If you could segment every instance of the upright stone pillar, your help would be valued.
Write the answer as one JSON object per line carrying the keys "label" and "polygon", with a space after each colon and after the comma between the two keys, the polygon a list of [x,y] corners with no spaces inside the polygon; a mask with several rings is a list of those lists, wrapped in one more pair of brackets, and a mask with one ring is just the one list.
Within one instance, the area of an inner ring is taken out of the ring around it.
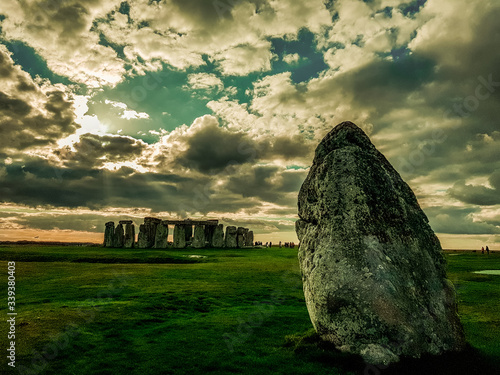
{"label": "upright stone pillar", "polygon": [[167,248],[168,244],[168,232],[169,234],[168,224],[161,222],[161,223],[157,225],[156,230],[155,239],[155,243],[154,247],[157,248],[163,249]]}
{"label": "upright stone pillar", "polygon": [[110,221],[112,222],[107,222],[105,225],[104,242],[104,244],[103,242],[104,247],[113,247],[114,237],[114,222]]}
{"label": "upright stone pillar", "polygon": [[124,231],[123,226],[121,223],[117,225],[114,231],[113,246],[115,248],[122,248],[124,244]]}
{"label": "upright stone pillar", "polygon": [[161,220],[157,218],[150,217],[146,217],[144,220],[145,230],[145,234],[146,248],[152,248],[155,244],[156,231],[157,227],[161,222]]}
{"label": "upright stone pillar", "polygon": [[224,242],[224,231],[223,224],[218,224],[218,225],[214,227],[214,232],[212,236],[211,241],[212,247],[216,248],[220,248],[224,247],[225,243]]}
{"label": "upright stone pillar", "polygon": [[138,239],[137,243],[137,247],[143,249],[148,247],[148,243],[146,230],[146,226],[145,224],[141,224],[139,227]]}
{"label": "upright stone pillar", "polygon": [[119,222],[121,225],[125,225],[124,248],[132,248],[134,247],[135,237],[135,227],[132,220],[123,220]]}
{"label": "upright stone pillar", "polygon": [[236,248],[237,246],[237,230],[235,226],[228,226],[227,228],[226,226],[225,245],[226,248]]}
{"label": "upright stone pillar", "polygon": [[245,228],[241,227],[238,227],[237,230],[237,247],[239,248],[243,248],[245,245]]}
{"label": "upright stone pillar", "polygon": [[[206,247],[211,247],[212,245],[212,241],[215,230],[217,226],[215,225],[205,225],[204,231],[205,229],[205,235]],[[196,232],[196,229],[195,230]]]}
{"label": "upright stone pillar", "polygon": [[173,247],[176,248],[185,248],[186,246],[186,237],[185,230],[186,226],[182,224],[176,224],[174,228],[173,243]]}
{"label": "upright stone pillar", "polygon": [[196,225],[194,231],[194,237],[192,245],[192,247],[197,248],[204,248],[205,246],[205,230],[203,226],[201,225]]}
{"label": "upright stone pillar", "polygon": [[248,231],[248,233],[246,235],[246,243],[245,245],[250,247],[254,246],[254,232],[252,231]]}

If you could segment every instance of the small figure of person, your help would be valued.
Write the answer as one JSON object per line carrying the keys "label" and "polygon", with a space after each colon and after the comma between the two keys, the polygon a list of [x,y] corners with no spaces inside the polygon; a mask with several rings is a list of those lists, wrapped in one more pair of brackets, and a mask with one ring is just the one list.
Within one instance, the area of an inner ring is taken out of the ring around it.
{"label": "small figure of person", "polygon": [[483,255],[485,250],[483,246],[481,250],[481,251]]}
{"label": "small figure of person", "polygon": [[489,254],[489,248],[490,247],[486,246],[486,252],[488,256]]}

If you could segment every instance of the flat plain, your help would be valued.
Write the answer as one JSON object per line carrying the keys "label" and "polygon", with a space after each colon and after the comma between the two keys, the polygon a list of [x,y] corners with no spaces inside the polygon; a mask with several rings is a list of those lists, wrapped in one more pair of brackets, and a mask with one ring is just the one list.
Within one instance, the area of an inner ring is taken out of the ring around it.
{"label": "flat plain", "polygon": [[[297,257],[297,248],[148,250],[66,246],[7,246],[0,246],[0,265],[3,274],[7,276],[7,261],[16,261],[16,370],[12,371],[3,360],[0,373],[39,374],[306,374],[441,374],[500,373],[500,276],[473,273],[482,270],[500,270],[500,253],[445,252],[449,277],[456,287],[460,315],[470,346],[464,353],[452,353],[437,357],[428,356],[418,360],[408,358],[389,368],[369,366],[358,357],[342,354],[318,340],[314,333],[305,305]],[[7,282],[0,287],[3,298],[0,312],[5,318],[7,311]],[[7,344],[7,324],[1,324],[2,348]]]}

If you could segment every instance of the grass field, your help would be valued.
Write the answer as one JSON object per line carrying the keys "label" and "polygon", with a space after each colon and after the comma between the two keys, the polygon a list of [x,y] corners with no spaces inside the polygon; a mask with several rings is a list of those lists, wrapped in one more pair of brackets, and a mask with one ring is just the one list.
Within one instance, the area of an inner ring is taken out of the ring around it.
{"label": "grass field", "polygon": [[[302,292],[297,257],[297,249],[209,250],[138,250],[67,247],[2,246],[0,250],[0,264],[4,281],[7,274],[7,261],[16,261],[16,370],[7,367],[5,356],[0,369],[0,373],[59,374],[323,374],[500,374],[500,367],[495,367],[500,360],[500,276],[473,274],[475,270],[500,269],[500,254],[448,253],[449,277],[457,287],[460,315],[471,347],[464,353],[408,360],[386,369],[369,367],[358,357],[340,354],[318,341],[312,331]],[[6,318],[7,285],[5,281],[0,289],[3,296],[0,312]],[[1,326],[2,350],[7,348],[7,323]]]}

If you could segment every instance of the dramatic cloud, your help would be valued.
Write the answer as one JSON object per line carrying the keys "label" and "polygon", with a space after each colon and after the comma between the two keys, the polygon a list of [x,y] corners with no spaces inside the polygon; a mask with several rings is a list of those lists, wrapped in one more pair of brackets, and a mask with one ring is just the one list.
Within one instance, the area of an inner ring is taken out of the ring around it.
{"label": "dramatic cloud", "polygon": [[78,127],[75,121],[74,109],[64,87],[51,85],[50,83],[39,80],[35,81],[25,72],[21,70],[19,66],[14,65],[11,55],[4,46],[0,44],[0,151],[20,150],[35,146],[42,146],[53,143],[60,137],[74,133]]}
{"label": "dramatic cloud", "polygon": [[[499,3],[495,1],[435,0],[356,0],[322,1],[272,0],[212,1],[197,0],[125,1],[79,0],[59,1],[3,1],[0,9],[0,84],[0,174],[2,228],[78,230],[74,225],[64,225],[65,209],[79,210],[90,225],[81,223],[82,230],[93,232],[101,214],[138,218],[145,214],[224,218],[225,223],[250,223],[269,238],[279,238],[278,231],[293,236],[297,192],[309,168],[316,145],[336,124],[349,119],[362,127],[414,190],[445,246],[477,246],[480,240],[499,241],[500,203],[500,132],[498,128],[500,97]],[[39,207],[36,212],[10,214],[8,206]],[[42,224],[45,217],[55,225]]]}

